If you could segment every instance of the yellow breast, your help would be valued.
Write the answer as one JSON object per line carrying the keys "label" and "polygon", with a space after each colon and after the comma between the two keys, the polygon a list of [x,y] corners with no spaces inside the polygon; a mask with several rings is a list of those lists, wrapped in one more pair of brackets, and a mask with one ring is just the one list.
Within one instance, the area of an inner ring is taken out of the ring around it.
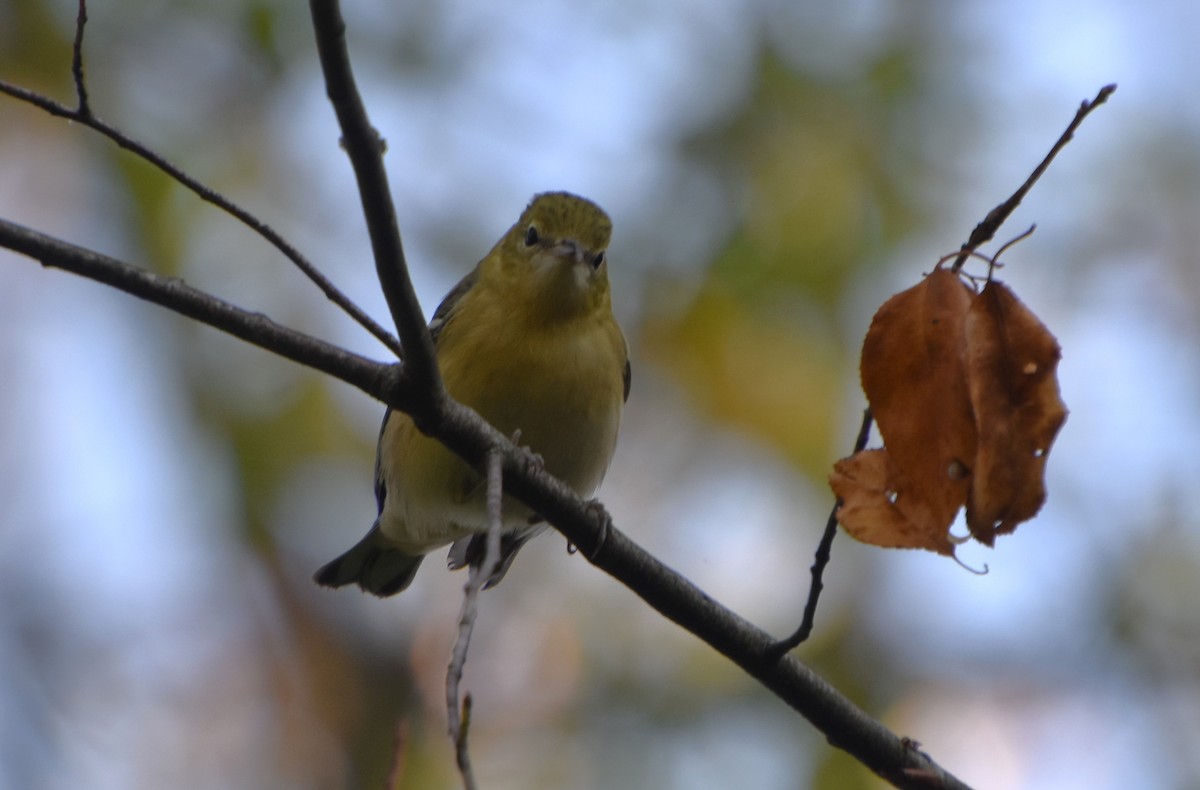
{"label": "yellow breast", "polygon": [[[581,325],[515,326],[511,317],[496,311],[475,311],[469,321],[455,321],[446,326],[438,341],[438,356],[447,390],[453,397],[473,409],[507,437],[520,432],[519,443],[542,456],[546,469],[582,496],[589,496],[599,487],[615,448],[624,396],[625,341],[612,319],[580,318]],[[389,495],[379,522],[384,533],[410,551],[426,551],[485,528],[484,492],[478,474],[437,442],[421,435],[406,415],[394,412],[382,439],[381,461]],[[504,504],[506,525],[525,524],[531,512],[507,497]]]}

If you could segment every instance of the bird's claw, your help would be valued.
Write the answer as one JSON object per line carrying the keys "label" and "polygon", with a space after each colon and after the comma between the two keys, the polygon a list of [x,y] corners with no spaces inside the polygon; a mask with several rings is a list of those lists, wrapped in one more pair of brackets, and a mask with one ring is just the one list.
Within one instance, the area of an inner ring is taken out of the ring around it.
{"label": "bird's claw", "polygon": [[585,509],[591,517],[595,519],[601,524],[598,538],[592,551],[587,554],[589,561],[595,563],[605,547],[610,531],[613,526],[613,518],[599,499],[594,498],[585,502]]}
{"label": "bird's claw", "polygon": [[513,433],[511,439],[512,443],[526,452],[526,459],[530,469],[540,472],[545,470],[544,458],[530,447],[520,445],[520,439],[522,434],[520,428]]}

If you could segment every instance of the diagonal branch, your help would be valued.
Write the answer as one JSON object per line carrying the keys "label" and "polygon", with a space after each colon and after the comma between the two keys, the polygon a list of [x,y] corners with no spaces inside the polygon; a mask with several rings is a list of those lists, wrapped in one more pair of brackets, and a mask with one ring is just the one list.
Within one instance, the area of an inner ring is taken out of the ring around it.
{"label": "diagonal branch", "polygon": [[345,37],[345,25],[337,0],[311,0],[310,8],[326,89],[343,133],[342,144],[349,156],[357,181],[379,280],[403,346],[411,374],[415,381],[427,383],[429,398],[440,398],[443,392],[429,331],[409,276],[395,212],[382,159],[384,143],[368,119],[352,73]]}
{"label": "diagonal branch", "polygon": [[600,503],[583,501],[563,483],[545,473],[530,458],[465,407],[451,400],[431,434],[476,468],[482,470],[489,450],[499,444],[503,450],[505,491],[537,511],[591,562],[626,586],[664,616],[697,636],[760,682],[819,729],[833,746],[843,749],[894,786],[919,790],[968,787],[922,753],[909,739],[898,737],[793,657],[777,655],[774,638],[705,594],[686,578],[651,555],[616,528]]}
{"label": "diagonal branch", "polygon": [[88,277],[200,321],[270,351],[340,379],[399,410],[412,413],[417,405],[426,406],[426,426],[429,433],[478,469],[485,469],[489,452],[500,452],[505,490],[541,514],[594,564],[629,588],[660,613],[696,635],[755,678],[819,729],[834,746],[845,750],[877,774],[903,789],[966,788],[907,740],[890,732],[793,657],[774,658],[772,637],[712,599],[684,577],[660,562],[617,529],[599,503],[585,502],[471,410],[446,397],[431,404],[414,396],[415,383],[406,373],[406,363],[389,365],[373,362],[229,304],[171,278],[164,277],[0,219],[0,246],[25,254],[47,265]]}
{"label": "diagonal branch", "polygon": [[412,386],[403,375],[401,365],[385,365],[276,323],[262,314],[244,310],[188,285],[182,279],[160,275],[90,250],[73,245],[12,222],[0,218],[0,246],[28,256],[48,267],[57,268],[95,280],[213,327],[259,347],[340,379],[376,396],[393,388],[395,396],[406,396]]}
{"label": "diagonal branch", "polygon": [[973,230],[952,266],[952,270],[957,271],[961,269],[972,251],[991,240],[998,229],[1018,206],[1026,195],[1044,173],[1057,155],[1073,138],[1075,132],[1090,113],[1105,102],[1117,89],[1117,84],[1110,84],[1101,88],[1092,100],[1083,102],[1065,131],[1060,136],[1049,152],[1020,187],[1006,200],[991,210]]}

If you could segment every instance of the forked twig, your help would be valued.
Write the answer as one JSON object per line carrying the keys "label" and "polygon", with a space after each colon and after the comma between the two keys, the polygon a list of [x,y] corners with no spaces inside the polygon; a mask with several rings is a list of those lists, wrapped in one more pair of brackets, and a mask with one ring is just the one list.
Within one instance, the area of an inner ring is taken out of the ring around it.
{"label": "forked twig", "polygon": [[1062,133],[1049,152],[1020,187],[1006,200],[991,210],[973,230],[952,267],[955,272],[960,271],[971,251],[992,239],[999,228],[1019,205],[1023,199],[1048,168],[1056,156],[1073,138],[1075,132],[1089,114],[1108,99],[1117,89],[1116,83],[1103,86],[1091,101],[1084,100],[1066,130]]}
{"label": "forked twig", "polygon": [[51,115],[72,121],[96,131],[122,148],[149,163],[194,193],[202,200],[229,214],[263,238],[283,254],[333,302],[400,358],[404,354],[396,337],[376,322],[343,293],[309,260],[277,232],[245,209],[199,181],[150,148],[94,115],[90,106],[85,82],[82,49],[87,18],[85,0],[79,0],[71,68],[78,105],[72,108],[33,91],[0,80],[0,92],[39,108]]}
{"label": "forked twig", "polygon": [[394,324],[404,347],[406,368],[414,379],[429,384],[423,388],[427,406],[445,396],[430,334],[409,275],[397,218],[382,157],[385,146],[377,130],[372,126],[358,89],[350,60],[345,24],[338,0],[309,0],[318,56],[328,96],[342,133],[342,147],[350,158],[372,247],[376,272]]}

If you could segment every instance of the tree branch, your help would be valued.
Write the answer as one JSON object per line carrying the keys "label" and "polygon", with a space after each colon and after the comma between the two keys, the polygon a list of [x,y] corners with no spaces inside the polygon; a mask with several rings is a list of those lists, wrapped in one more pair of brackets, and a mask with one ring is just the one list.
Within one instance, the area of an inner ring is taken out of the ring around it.
{"label": "tree branch", "polygon": [[[527,451],[520,449],[471,410],[447,398],[436,402],[427,414],[429,433],[478,469],[484,469],[488,453],[495,447],[501,455],[505,490],[541,514],[596,566],[611,575],[665,616],[690,631],[745,670],[816,726],[829,741],[899,788],[966,788],[908,741],[893,734],[792,657],[772,658],[773,638],[723,606],[619,532],[600,503],[586,502],[540,467]],[[369,360],[270,321],[266,317],[233,306],[182,283],[0,219],[0,246],[28,255],[44,264],[88,277],[200,321],[260,347],[340,379],[399,410],[411,413],[418,400],[404,363],[387,365]]]}
{"label": "tree branch", "polygon": [[469,753],[468,740],[472,702],[469,692],[462,698],[461,707],[459,689],[470,643],[478,613],[478,596],[486,581],[492,578],[500,561],[503,485],[502,454],[494,447],[487,455],[486,493],[487,529],[485,549],[481,562],[470,564],[459,623],[458,633],[447,672],[446,693],[448,732],[455,749],[456,760],[465,790],[474,790],[477,786]]}
{"label": "tree branch", "polygon": [[342,380],[378,398],[390,392],[398,404],[407,404],[412,385],[404,375],[401,364],[387,365],[365,358],[316,338],[278,324],[262,314],[244,310],[188,285],[182,279],[160,275],[90,250],[51,237],[0,217],[0,246],[28,256],[48,267],[62,269],[108,285],[213,327],[259,347]]}
{"label": "tree branch", "polygon": [[326,90],[342,131],[342,144],[349,156],[356,178],[381,286],[403,346],[411,377],[427,389],[429,398],[445,398],[429,332],[410,279],[382,156],[385,148],[383,141],[368,119],[352,73],[345,37],[345,25],[337,0],[311,0],[310,8]]}
{"label": "tree branch", "polygon": [[[771,656],[781,655],[790,651],[808,639],[813,627],[816,610],[823,587],[823,573],[831,558],[831,548],[838,530],[838,511],[844,502],[837,497],[831,510],[810,570],[812,581],[800,624],[795,632],[787,638],[776,643],[771,649]],[[872,411],[868,408],[864,410],[862,423],[851,455],[861,452],[866,447],[873,422]]]}
{"label": "tree branch", "polygon": [[73,70],[79,107],[72,108],[32,91],[0,80],[0,92],[39,108],[51,115],[69,120],[97,131],[120,147],[149,163],[204,200],[229,214],[263,238],[283,254],[333,302],[399,357],[402,352],[400,344],[394,336],[376,322],[343,293],[310,261],[275,230],[240,206],[197,180],[156,152],[93,114],[87,101],[81,54],[83,24],[86,20],[85,5],[81,2],[77,30]]}
{"label": "tree branch", "polygon": [[991,210],[973,230],[952,266],[952,271],[959,271],[973,251],[993,238],[995,233],[1017,207],[1025,196],[1044,173],[1057,155],[1073,138],[1074,133],[1089,114],[1106,101],[1117,89],[1117,84],[1110,84],[1101,88],[1095,97],[1090,101],[1085,100],[1066,129],[1058,139],[1049,152],[1020,187],[1006,200]]}
{"label": "tree branch", "polygon": [[78,7],[76,23],[76,30],[72,50],[72,65],[71,69],[77,97],[77,114],[84,117],[90,117],[91,113],[85,81],[82,48],[85,28],[87,20],[86,0],[78,0]]}

